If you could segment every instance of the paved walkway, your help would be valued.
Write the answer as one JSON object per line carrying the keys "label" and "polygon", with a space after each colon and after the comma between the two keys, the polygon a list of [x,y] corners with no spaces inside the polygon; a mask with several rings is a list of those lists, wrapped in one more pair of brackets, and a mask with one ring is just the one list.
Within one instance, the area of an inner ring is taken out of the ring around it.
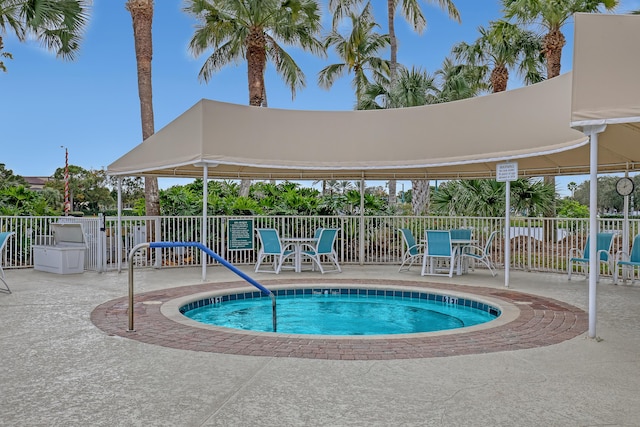
{"label": "paved walkway", "polygon": [[[136,332],[123,332],[122,312],[107,310],[127,295],[127,272],[62,276],[29,270],[7,270],[6,275],[14,294],[0,294],[0,422],[1,426],[308,426],[386,426],[391,425],[432,426],[533,426],[640,425],[640,286],[614,285],[605,279],[598,286],[598,340],[584,338],[587,283],[579,278],[569,282],[564,275],[512,272],[510,289],[505,289],[502,275],[494,278],[482,271],[451,279],[421,278],[417,272],[398,273],[395,267],[346,267],[343,273],[322,276],[316,273],[251,274],[262,282],[281,285],[316,280],[370,284],[379,281],[473,293],[517,307],[515,320],[493,328],[467,333],[447,334],[420,342],[386,340],[384,351],[369,360],[337,360],[362,351],[351,347],[351,352],[320,351],[317,342],[315,352],[275,352],[273,342],[248,356],[228,342],[223,352],[209,343],[195,351],[169,345],[176,331],[157,329],[161,340],[153,345],[139,338],[148,332],[143,313],[154,314],[148,320],[166,322],[157,316],[164,300],[202,288],[200,269],[136,270]],[[236,278],[221,268],[211,268],[206,281],[219,288],[237,286]],[[194,343],[201,328],[178,328],[181,343]],[[450,349],[453,341],[457,342],[449,357],[433,348]],[[488,337],[482,348],[477,346],[478,337]],[[511,345],[505,338],[508,331],[517,345]],[[422,347],[420,354],[409,354],[414,347]],[[288,345],[299,346],[293,339]]]}

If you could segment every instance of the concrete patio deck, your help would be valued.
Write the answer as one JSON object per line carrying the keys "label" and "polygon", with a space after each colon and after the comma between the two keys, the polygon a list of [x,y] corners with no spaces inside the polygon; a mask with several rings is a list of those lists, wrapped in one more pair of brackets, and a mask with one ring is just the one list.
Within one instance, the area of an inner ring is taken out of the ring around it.
{"label": "concrete patio deck", "polygon": [[[91,273],[63,276],[30,270],[6,270],[6,277],[14,294],[0,294],[0,426],[316,426],[476,426],[576,426],[595,425],[638,426],[640,421],[640,285],[614,285],[604,278],[598,286],[598,340],[587,339],[584,332],[520,350],[501,349],[450,356],[435,355],[369,360],[345,360],[273,355],[254,356],[190,350],[152,344],[106,332],[91,321],[97,307],[127,295],[127,273]],[[279,276],[248,273],[260,281],[353,281],[358,284],[384,279],[404,284],[448,284],[522,300],[521,310],[530,310],[524,294],[558,302],[560,307],[587,308],[587,282],[578,277],[568,283],[566,275],[511,272],[511,287],[505,291],[503,275],[493,278],[483,270],[455,278],[420,277],[418,272],[398,273],[396,266],[348,267],[340,274],[282,272]],[[200,269],[137,270],[135,274],[136,294],[202,285]],[[210,268],[206,283],[237,282],[237,277],[220,267]],[[533,310],[555,316],[559,308],[549,305]],[[550,318],[541,323],[566,324]],[[186,340],[197,331],[183,331]],[[584,320],[577,309],[578,327]],[[460,345],[473,345],[466,337]]]}

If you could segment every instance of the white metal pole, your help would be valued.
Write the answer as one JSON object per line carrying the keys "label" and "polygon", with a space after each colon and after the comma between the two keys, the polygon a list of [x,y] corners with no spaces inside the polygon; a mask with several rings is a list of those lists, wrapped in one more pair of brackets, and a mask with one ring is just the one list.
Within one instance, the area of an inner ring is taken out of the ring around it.
{"label": "white metal pole", "polygon": [[123,241],[122,230],[122,177],[118,175],[117,182],[117,228],[116,232],[117,242],[117,262],[118,272],[120,273],[122,269],[122,245]]}
{"label": "white metal pole", "polygon": [[[624,196],[624,215],[622,231],[623,232],[622,241],[623,246],[623,251],[627,252],[629,249],[629,195]],[[628,177],[628,169],[625,173],[625,177],[629,178]]]}
{"label": "white metal pole", "polygon": [[506,209],[505,216],[505,241],[504,245],[505,249],[505,287],[509,288],[510,272],[510,207],[510,194],[511,188],[509,179],[506,181],[505,202]]}
{"label": "white metal pole", "polygon": [[359,233],[360,237],[359,242],[359,252],[360,266],[364,265],[364,231],[364,201],[365,181],[363,176],[360,181],[360,196],[361,194],[360,203],[360,208],[359,229]]}
{"label": "white metal pole", "polygon": [[597,251],[597,235],[598,231],[597,208],[597,182],[598,160],[598,133],[604,131],[606,125],[600,126],[588,126],[582,131],[590,136],[590,201],[589,208],[590,212],[589,231],[589,275],[588,308],[588,338],[596,338],[596,320],[597,316],[596,291],[597,275],[599,267],[599,263]]}
{"label": "white metal pole", "polygon": [[[205,163],[203,167],[203,214],[201,228],[201,242],[203,246],[207,247],[208,213],[208,165]],[[201,253],[202,271],[202,281],[206,281],[207,259],[207,254],[204,252]]]}

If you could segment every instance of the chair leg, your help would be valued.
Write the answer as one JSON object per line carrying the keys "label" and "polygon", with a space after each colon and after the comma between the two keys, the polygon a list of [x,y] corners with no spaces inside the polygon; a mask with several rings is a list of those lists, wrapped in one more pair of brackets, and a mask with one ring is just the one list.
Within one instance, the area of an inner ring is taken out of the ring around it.
{"label": "chair leg", "polygon": [[0,268],[0,279],[6,288],[7,289],[4,289],[0,288],[0,292],[11,294],[12,292],[9,287],[4,277],[4,273]]}

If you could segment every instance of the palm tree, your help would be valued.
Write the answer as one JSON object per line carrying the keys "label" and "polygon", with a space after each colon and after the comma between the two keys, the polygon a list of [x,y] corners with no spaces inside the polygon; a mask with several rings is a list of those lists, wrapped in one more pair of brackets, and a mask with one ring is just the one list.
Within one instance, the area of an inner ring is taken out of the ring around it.
{"label": "palm tree", "polygon": [[[14,59],[13,58],[10,52],[1,52],[4,48],[4,44],[1,35],[0,37],[0,58]],[[5,65],[3,61],[0,60],[0,71],[6,72],[7,70]]]}
{"label": "palm tree", "polygon": [[555,197],[555,188],[541,180],[533,178],[522,178],[511,182],[512,203],[515,210],[521,215],[532,217],[538,216],[548,209],[548,206],[554,203]]}
{"label": "palm tree", "polygon": [[[264,78],[267,60],[273,63],[278,74],[290,88],[293,98],[297,90],[305,86],[305,76],[297,64],[284,48],[283,43],[322,56],[326,55],[322,41],[316,38],[320,30],[320,7],[316,0],[187,0],[184,10],[195,17],[199,22],[189,47],[194,56],[198,56],[208,49],[213,47],[213,52],[206,60],[199,73],[199,78],[208,83],[213,73],[228,65],[244,59],[247,63],[249,106],[267,106]],[[250,180],[242,179],[240,196],[247,197],[250,189]]]}
{"label": "palm tree", "polygon": [[[133,25],[138,81],[138,91],[140,103],[142,135],[144,141],[154,134],[154,115],[152,97],[152,81],[151,77],[152,67],[151,63],[153,50],[152,43],[153,0],[128,0],[124,7],[131,13]],[[160,206],[158,186],[158,181],[156,177],[145,177],[145,214],[151,216],[160,216]],[[151,237],[150,231],[147,235]]]}
{"label": "palm tree", "polygon": [[[442,184],[431,200],[433,211],[438,214],[458,216],[502,216],[505,211],[505,196],[506,184],[495,180],[484,179],[480,180],[461,180],[449,181]],[[511,183],[512,207],[520,214],[531,216],[535,216],[547,208],[554,198],[554,189],[537,179],[521,178]]]}
{"label": "palm tree", "polygon": [[[3,41],[2,34],[11,29],[19,41],[25,41],[29,37],[33,37],[49,50],[55,52],[56,56],[64,60],[74,60],[79,47],[80,40],[88,21],[88,0],[0,0],[0,51],[3,47]],[[0,57],[11,58],[11,54],[7,52],[1,52]],[[4,64],[0,61],[0,70],[6,70]]]}
{"label": "palm tree", "polygon": [[480,37],[473,43],[460,42],[453,47],[452,51],[456,58],[473,65],[487,65],[491,70],[489,80],[490,87],[494,93],[506,90],[509,77],[509,70],[517,66],[516,72],[523,77],[525,83],[530,84],[539,82],[543,80],[542,71],[543,58],[541,54],[542,39],[533,32],[525,30],[514,24],[500,20],[491,22],[489,28],[479,27]]}
{"label": "palm tree", "polygon": [[564,25],[570,20],[575,13],[591,13],[599,11],[603,8],[608,11],[613,10],[618,4],[618,0],[556,0],[552,1],[546,0],[502,0],[505,18],[509,19],[515,18],[520,22],[527,24],[536,23],[547,30],[542,43],[542,51],[546,59],[547,73],[547,78],[552,78],[560,75],[562,49],[566,43],[565,37],[561,30]]}
{"label": "palm tree", "polygon": [[[397,59],[398,44],[395,29],[395,16],[398,6],[400,8],[402,15],[418,34],[422,34],[427,26],[427,22],[418,1],[414,0],[387,0],[388,31],[390,48],[390,52],[389,73],[392,86],[397,77],[397,73],[399,66]],[[329,0],[329,9],[333,14],[333,28],[335,29],[339,21],[351,11],[355,8],[361,6],[364,0]],[[427,3],[437,5],[443,10],[447,10],[448,16],[458,22],[461,22],[459,13],[452,0],[426,0]],[[389,192],[389,204],[395,204],[397,191],[396,180],[391,180],[388,182]]]}
{"label": "palm tree", "polygon": [[435,97],[430,99],[430,104],[437,103],[450,102],[477,96],[488,89],[485,80],[487,68],[486,66],[468,64],[457,64],[450,58],[445,58],[441,68],[435,72],[436,79],[439,86],[439,90]]}
{"label": "palm tree", "polygon": [[350,12],[349,16],[352,26],[351,33],[346,37],[342,35],[336,30],[332,30],[325,39],[325,48],[334,47],[342,63],[329,65],[321,70],[318,75],[318,82],[320,86],[327,89],[331,87],[337,78],[341,77],[347,72],[355,74],[352,83],[356,96],[356,105],[358,105],[370,81],[367,75],[367,71],[373,74],[373,81],[384,80],[389,74],[389,62],[377,56],[380,51],[390,44],[388,35],[380,35],[373,30],[380,25],[375,23],[370,3],[367,3],[361,13]]}
{"label": "palm tree", "polygon": [[438,97],[439,90],[435,83],[435,77],[430,75],[425,71],[420,68],[412,67],[410,70],[404,67],[399,67],[397,78],[392,86],[390,80],[388,79],[372,83],[367,86],[357,107],[360,110],[364,110],[411,107],[429,104]]}
{"label": "palm tree", "polygon": [[187,0],[184,10],[195,17],[199,22],[188,49],[197,57],[211,47],[214,51],[206,60],[199,74],[199,78],[206,82],[210,80],[213,73],[225,66],[243,60],[247,61],[248,73],[249,105],[262,106],[265,98],[264,76],[268,60],[273,63],[278,74],[290,88],[293,98],[297,90],[305,86],[305,77],[303,72],[284,48],[283,43],[323,57],[325,50],[321,41],[316,38],[320,30],[320,5],[314,0]]}
{"label": "palm tree", "polygon": [[[392,81],[395,77],[395,72],[398,66],[397,59],[397,49],[398,51],[397,38],[395,32],[395,15],[398,8],[400,8],[401,14],[412,27],[415,32],[421,35],[427,26],[427,22],[418,1],[414,0],[386,0],[387,5],[388,27],[388,33],[390,40],[390,67]],[[347,16],[364,3],[364,0],[329,0],[329,9],[333,15],[333,28],[335,29],[342,18]],[[452,0],[426,0],[426,2],[436,5],[441,9],[447,11],[449,17],[453,19],[457,22],[461,22],[459,12],[454,4]]]}

